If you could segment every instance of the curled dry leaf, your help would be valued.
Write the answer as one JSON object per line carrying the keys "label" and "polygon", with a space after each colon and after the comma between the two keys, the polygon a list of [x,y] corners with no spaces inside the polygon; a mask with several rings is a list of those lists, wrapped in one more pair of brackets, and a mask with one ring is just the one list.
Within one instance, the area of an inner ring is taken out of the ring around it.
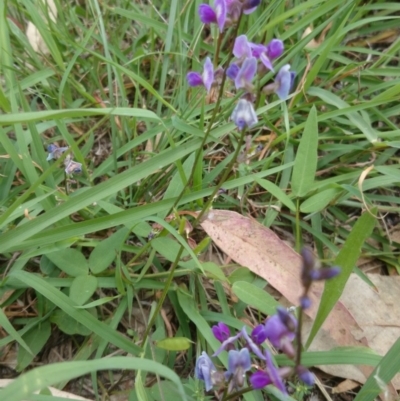
{"label": "curled dry leaf", "polygon": [[[268,283],[282,294],[290,304],[297,305],[302,292],[300,281],[300,270],[302,263],[300,255],[278,237],[274,232],[253,219],[245,217],[237,213],[224,210],[212,210],[203,219],[201,225],[214,242],[229,256],[239,264],[248,268],[254,273],[265,279]],[[386,289],[379,295],[359,279],[352,276],[341,298],[326,320],[321,330],[311,345],[310,350],[325,350],[340,346],[368,346],[381,355],[385,354],[400,334],[400,312],[393,313],[388,321],[388,306],[391,302],[382,298],[383,294],[392,294],[392,308],[400,297],[400,279],[396,285],[392,280],[392,287],[390,291]],[[315,282],[312,287],[310,297],[312,301],[312,307],[306,311],[309,318],[309,325],[305,327],[305,334],[309,330],[317,312],[323,288],[322,282]],[[364,382],[372,371],[372,367],[352,366],[352,372],[345,371],[341,368],[334,372],[339,376]],[[381,279],[376,277],[372,280],[377,287]],[[368,303],[366,298],[360,298],[362,294],[370,297]],[[368,305],[369,314],[365,314],[365,305]],[[361,293],[355,290],[358,285],[361,289]],[[394,380],[396,388],[400,384]],[[376,316],[373,323],[370,318]],[[380,337],[379,342],[373,339]]]}
{"label": "curled dry leaf", "polygon": [[[26,35],[30,44],[34,50],[38,53],[44,54],[49,54],[49,50],[45,42],[38,29],[32,22],[28,22],[26,30]],[[50,18],[55,23],[57,16],[57,9],[54,0],[41,0],[43,3],[43,9],[48,11],[48,17],[42,15],[42,20],[45,25],[47,22],[47,18]]]}

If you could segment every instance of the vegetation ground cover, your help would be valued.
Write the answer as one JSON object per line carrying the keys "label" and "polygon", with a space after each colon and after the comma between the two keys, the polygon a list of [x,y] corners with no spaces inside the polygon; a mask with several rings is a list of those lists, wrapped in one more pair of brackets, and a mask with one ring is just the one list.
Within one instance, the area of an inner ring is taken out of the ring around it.
{"label": "vegetation ground cover", "polygon": [[[210,327],[223,320],[232,330],[255,326],[270,315],[267,304],[252,304],[247,296],[260,290],[278,299],[269,282],[251,269],[250,254],[227,253],[203,224],[210,210],[237,212],[272,230],[298,253],[306,244],[325,265],[339,264],[344,273],[326,287],[311,335],[317,334],[353,273],[373,287],[368,271],[396,278],[399,272],[399,159],[400,131],[398,125],[400,89],[399,48],[399,3],[379,1],[262,1],[256,10],[220,33],[217,24],[204,25],[197,14],[201,1],[89,1],[57,2],[54,15],[43,1],[0,1],[0,250],[2,279],[0,289],[0,370],[2,378],[20,378],[0,392],[9,401],[28,399],[59,399],[46,393],[29,395],[50,385],[63,389],[69,382],[71,391],[91,399],[128,400],[217,399],[219,392],[205,394],[203,383],[193,377],[196,358],[204,351],[215,352],[216,341]],[[253,101],[258,122],[242,131],[232,114],[244,93],[224,76],[222,90],[217,83],[208,91],[203,87],[188,86],[188,71],[202,71],[206,57],[225,69],[233,61],[233,45],[240,34],[254,42],[266,44],[276,37],[284,43],[284,53],[274,61],[275,72],[268,71],[255,84]],[[309,367],[325,364],[370,365],[376,370],[347,399],[372,400],[382,392],[395,399],[395,388],[388,384],[399,369],[397,340],[384,356],[358,349],[304,352],[302,361]],[[296,76],[290,95],[284,99],[261,89],[276,82],[276,72],[289,63]],[[289,381],[291,399],[309,399],[322,390],[308,389],[292,377]],[[284,399],[271,387],[243,394],[245,400]],[[52,144],[69,150],[48,161],[48,146]],[[228,244],[241,228],[231,225],[221,234]],[[338,382],[315,370],[323,385]],[[267,241],[259,254],[273,253]],[[287,362],[282,354],[274,356],[279,365]],[[228,358],[222,353],[217,362],[225,366]]]}

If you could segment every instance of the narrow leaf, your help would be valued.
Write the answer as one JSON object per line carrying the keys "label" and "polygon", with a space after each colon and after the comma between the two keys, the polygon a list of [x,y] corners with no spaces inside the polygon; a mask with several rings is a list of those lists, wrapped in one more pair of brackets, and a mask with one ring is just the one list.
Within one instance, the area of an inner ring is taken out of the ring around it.
{"label": "narrow leaf", "polygon": [[180,351],[189,349],[191,347],[192,343],[188,338],[182,337],[174,337],[172,338],[166,338],[162,340],[156,342],[156,347],[164,349],[170,351]]}
{"label": "narrow leaf", "polygon": [[377,210],[372,208],[371,212],[367,211],[358,219],[341,250],[334,261],[334,265],[341,267],[342,271],[336,278],[326,281],[320,304],[311,332],[307,341],[306,348],[308,348],[320,328],[340,297],[355,265],[361,253],[362,246],[370,236],[375,225],[376,218],[374,216]]}
{"label": "narrow leaf", "polygon": [[313,105],[306,122],[304,132],[299,145],[297,152],[293,169],[292,180],[292,186],[293,194],[298,197],[303,197],[310,191],[313,185],[317,166],[318,131],[317,118],[317,113],[315,107]]}

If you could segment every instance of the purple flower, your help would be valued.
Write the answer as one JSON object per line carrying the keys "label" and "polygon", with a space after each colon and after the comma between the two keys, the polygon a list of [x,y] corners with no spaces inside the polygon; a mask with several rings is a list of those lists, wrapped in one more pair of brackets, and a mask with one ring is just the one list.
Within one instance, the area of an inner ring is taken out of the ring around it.
{"label": "purple flower", "polygon": [[216,371],[216,369],[213,363],[207,354],[203,351],[201,355],[198,358],[196,362],[195,373],[195,377],[205,382],[206,391],[210,391],[213,387],[212,376]]}
{"label": "purple flower", "polygon": [[272,381],[267,372],[263,371],[264,370],[259,370],[250,376],[249,380],[251,384],[254,389],[261,389],[268,385],[272,383]]}
{"label": "purple flower", "polygon": [[305,366],[300,365],[296,367],[296,372],[301,381],[303,381],[306,385],[311,386],[313,386],[315,381],[315,377],[314,374],[304,367]]}
{"label": "purple flower", "polygon": [[236,89],[243,88],[251,88],[252,84],[252,81],[255,75],[257,68],[257,61],[255,57],[249,57],[251,58],[246,58],[237,74],[236,78],[235,79],[235,83]]}
{"label": "purple flower", "polygon": [[201,4],[198,10],[201,21],[205,24],[209,24],[214,23],[218,24],[219,29],[222,34],[225,25],[227,14],[227,7],[226,0],[214,0],[214,8],[206,4]]}
{"label": "purple flower", "polygon": [[261,2],[261,0],[245,0],[243,4],[243,13],[246,14],[250,14],[255,11],[257,7]]}
{"label": "purple flower", "polygon": [[243,130],[246,127],[251,127],[257,123],[258,119],[256,114],[252,103],[246,99],[241,98],[238,102],[231,115],[231,119],[235,124],[239,130]]}
{"label": "purple flower", "polygon": [[340,273],[340,267],[320,268],[321,269],[316,268],[316,262],[313,254],[308,248],[304,248],[301,250],[301,254],[303,262],[301,276],[302,285],[307,289],[309,288],[313,281],[325,280],[330,279],[336,276]]}
{"label": "purple flower", "polygon": [[279,371],[275,366],[273,363],[271,355],[269,351],[265,349],[265,353],[267,362],[267,371],[271,380],[273,385],[279,389],[283,394],[287,394],[287,391],[285,386],[283,382]]}
{"label": "purple flower", "polygon": [[55,160],[59,159],[64,152],[68,150],[68,147],[58,147],[58,146],[54,144],[49,144],[51,145],[48,145],[47,149],[49,153],[46,160],[49,161],[55,159]]}
{"label": "purple flower", "polygon": [[249,350],[246,348],[244,348],[239,351],[235,350],[229,351],[228,356],[228,370],[226,375],[229,381],[230,379],[235,387],[242,387],[244,383],[245,372],[251,369],[251,362]]}
{"label": "purple flower", "polygon": [[238,58],[247,58],[252,56],[252,50],[250,46],[250,42],[248,40],[246,35],[239,35],[235,40],[233,51],[234,56]]}
{"label": "purple flower", "polygon": [[237,76],[240,69],[240,68],[237,64],[233,63],[227,68],[226,73],[226,74],[230,79],[235,80]]}
{"label": "purple flower", "polygon": [[220,354],[223,350],[227,350],[232,348],[234,342],[239,339],[242,335],[242,334],[240,331],[237,335],[227,338],[221,345],[213,355],[214,356],[216,356]]}
{"label": "purple flower", "polygon": [[295,337],[295,330],[297,326],[297,323],[294,317],[286,312],[284,315],[282,308],[281,311],[281,315],[279,314],[280,308],[278,308],[278,314],[268,318],[265,324],[265,329],[267,333],[267,337],[273,346],[280,349],[286,353],[289,357],[293,357],[295,353],[292,343]]}
{"label": "purple flower", "polygon": [[274,71],[272,63],[272,60],[282,55],[284,48],[283,42],[281,40],[277,39],[273,39],[267,46],[264,46],[264,50],[260,52],[260,50],[260,48],[256,48],[256,53],[261,52],[259,54],[260,61],[263,63],[266,68],[272,71]]}
{"label": "purple flower", "polygon": [[253,341],[257,344],[262,344],[267,338],[267,332],[265,329],[265,325],[263,324],[261,324],[256,327],[253,330],[251,334],[251,337]]}
{"label": "purple flower", "polygon": [[243,336],[246,341],[248,348],[256,355],[261,359],[264,360],[265,358],[264,356],[258,347],[248,335],[245,326],[241,331],[241,332]]}
{"label": "purple flower", "polygon": [[230,334],[230,330],[229,329],[224,323],[220,322],[218,324],[213,326],[212,329],[212,331],[216,339],[222,343],[229,338]]}
{"label": "purple flower", "polygon": [[309,297],[305,295],[300,298],[300,305],[303,310],[310,308],[311,304],[311,301]]}
{"label": "purple flower", "polygon": [[286,386],[285,387],[281,377],[281,373],[278,368],[276,368],[272,361],[271,353],[266,349],[265,353],[267,364],[265,370],[259,370],[252,375],[249,379],[251,384],[254,389],[261,389],[266,386],[272,384],[280,390],[283,394],[287,394]]}
{"label": "purple flower", "polygon": [[187,75],[187,79],[189,86],[197,86],[204,85],[208,92],[210,92],[211,87],[214,81],[214,68],[210,58],[207,57],[204,64],[203,72],[201,75],[197,72],[189,72]]}
{"label": "purple flower", "polygon": [[290,65],[286,64],[281,68],[276,76],[275,81],[276,87],[275,92],[281,100],[286,100],[293,85],[295,76],[295,72],[290,72]]}

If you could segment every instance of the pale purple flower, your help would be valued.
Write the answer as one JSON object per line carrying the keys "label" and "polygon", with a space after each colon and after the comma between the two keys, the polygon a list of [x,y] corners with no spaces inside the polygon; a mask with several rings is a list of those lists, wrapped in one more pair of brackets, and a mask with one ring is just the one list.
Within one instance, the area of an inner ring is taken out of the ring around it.
{"label": "pale purple flower", "polygon": [[249,350],[246,348],[244,348],[239,351],[235,350],[229,351],[228,356],[228,370],[225,376],[232,382],[235,387],[242,387],[244,383],[245,372],[251,369],[251,362]]}
{"label": "pale purple flower", "polygon": [[197,72],[190,71],[187,75],[187,80],[190,87],[205,85],[204,86],[209,93],[214,80],[214,68],[211,59],[207,57],[204,64],[203,73],[201,74]]}
{"label": "pale purple flower", "polygon": [[212,328],[212,332],[213,332],[215,338],[222,343],[228,339],[230,335],[230,331],[228,327],[224,323],[220,322],[218,324],[213,326]]}
{"label": "pale purple flower", "polygon": [[195,373],[195,377],[205,382],[206,391],[210,391],[213,386],[212,378],[213,374],[217,371],[213,363],[207,354],[203,351],[201,355],[198,358],[196,362]]}
{"label": "pale purple flower", "polygon": [[255,57],[249,57],[251,58],[246,58],[237,74],[236,78],[235,79],[235,83],[236,89],[243,88],[251,88],[254,77],[257,70],[257,61]]}
{"label": "pale purple flower", "polygon": [[206,4],[201,4],[198,10],[200,19],[204,24],[208,24],[215,23],[217,24],[221,33],[223,32],[226,21],[227,15],[227,7],[226,0],[214,0],[214,8]]}
{"label": "pale purple flower", "polygon": [[294,80],[295,76],[295,72],[290,71],[290,65],[286,64],[281,68],[276,76],[275,81],[276,87],[275,92],[281,100],[286,100],[292,87]]}
{"label": "pale purple flower", "polygon": [[231,20],[236,21],[238,20],[240,14],[242,9],[244,14],[250,14],[255,11],[258,5],[260,4],[261,0],[247,0],[243,1],[239,0],[226,0],[227,8],[227,13]]}
{"label": "pale purple flower", "polygon": [[49,144],[51,145],[48,145],[47,149],[49,153],[46,160],[49,161],[55,159],[55,160],[59,159],[64,152],[68,150],[68,147],[58,147],[58,146],[54,144]]}
{"label": "pale purple flower", "polygon": [[261,2],[261,0],[245,0],[243,4],[243,13],[246,14],[250,14],[255,11],[257,7]]}
{"label": "pale purple flower", "polygon": [[255,125],[259,121],[256,114],[252,103],[246,99],[242,98],[238,102],[231,115],[231,119],[235,124],[239,130],[243,130],[247,126],[249,128]]}
{"label": "pale purple flower", "polygon": [[235,40],[233,51],[234,56],[238,58],[247,58],[252,56],[252,50],[250,46],[250,42],[248,40],[246,35],[239,35]]}

